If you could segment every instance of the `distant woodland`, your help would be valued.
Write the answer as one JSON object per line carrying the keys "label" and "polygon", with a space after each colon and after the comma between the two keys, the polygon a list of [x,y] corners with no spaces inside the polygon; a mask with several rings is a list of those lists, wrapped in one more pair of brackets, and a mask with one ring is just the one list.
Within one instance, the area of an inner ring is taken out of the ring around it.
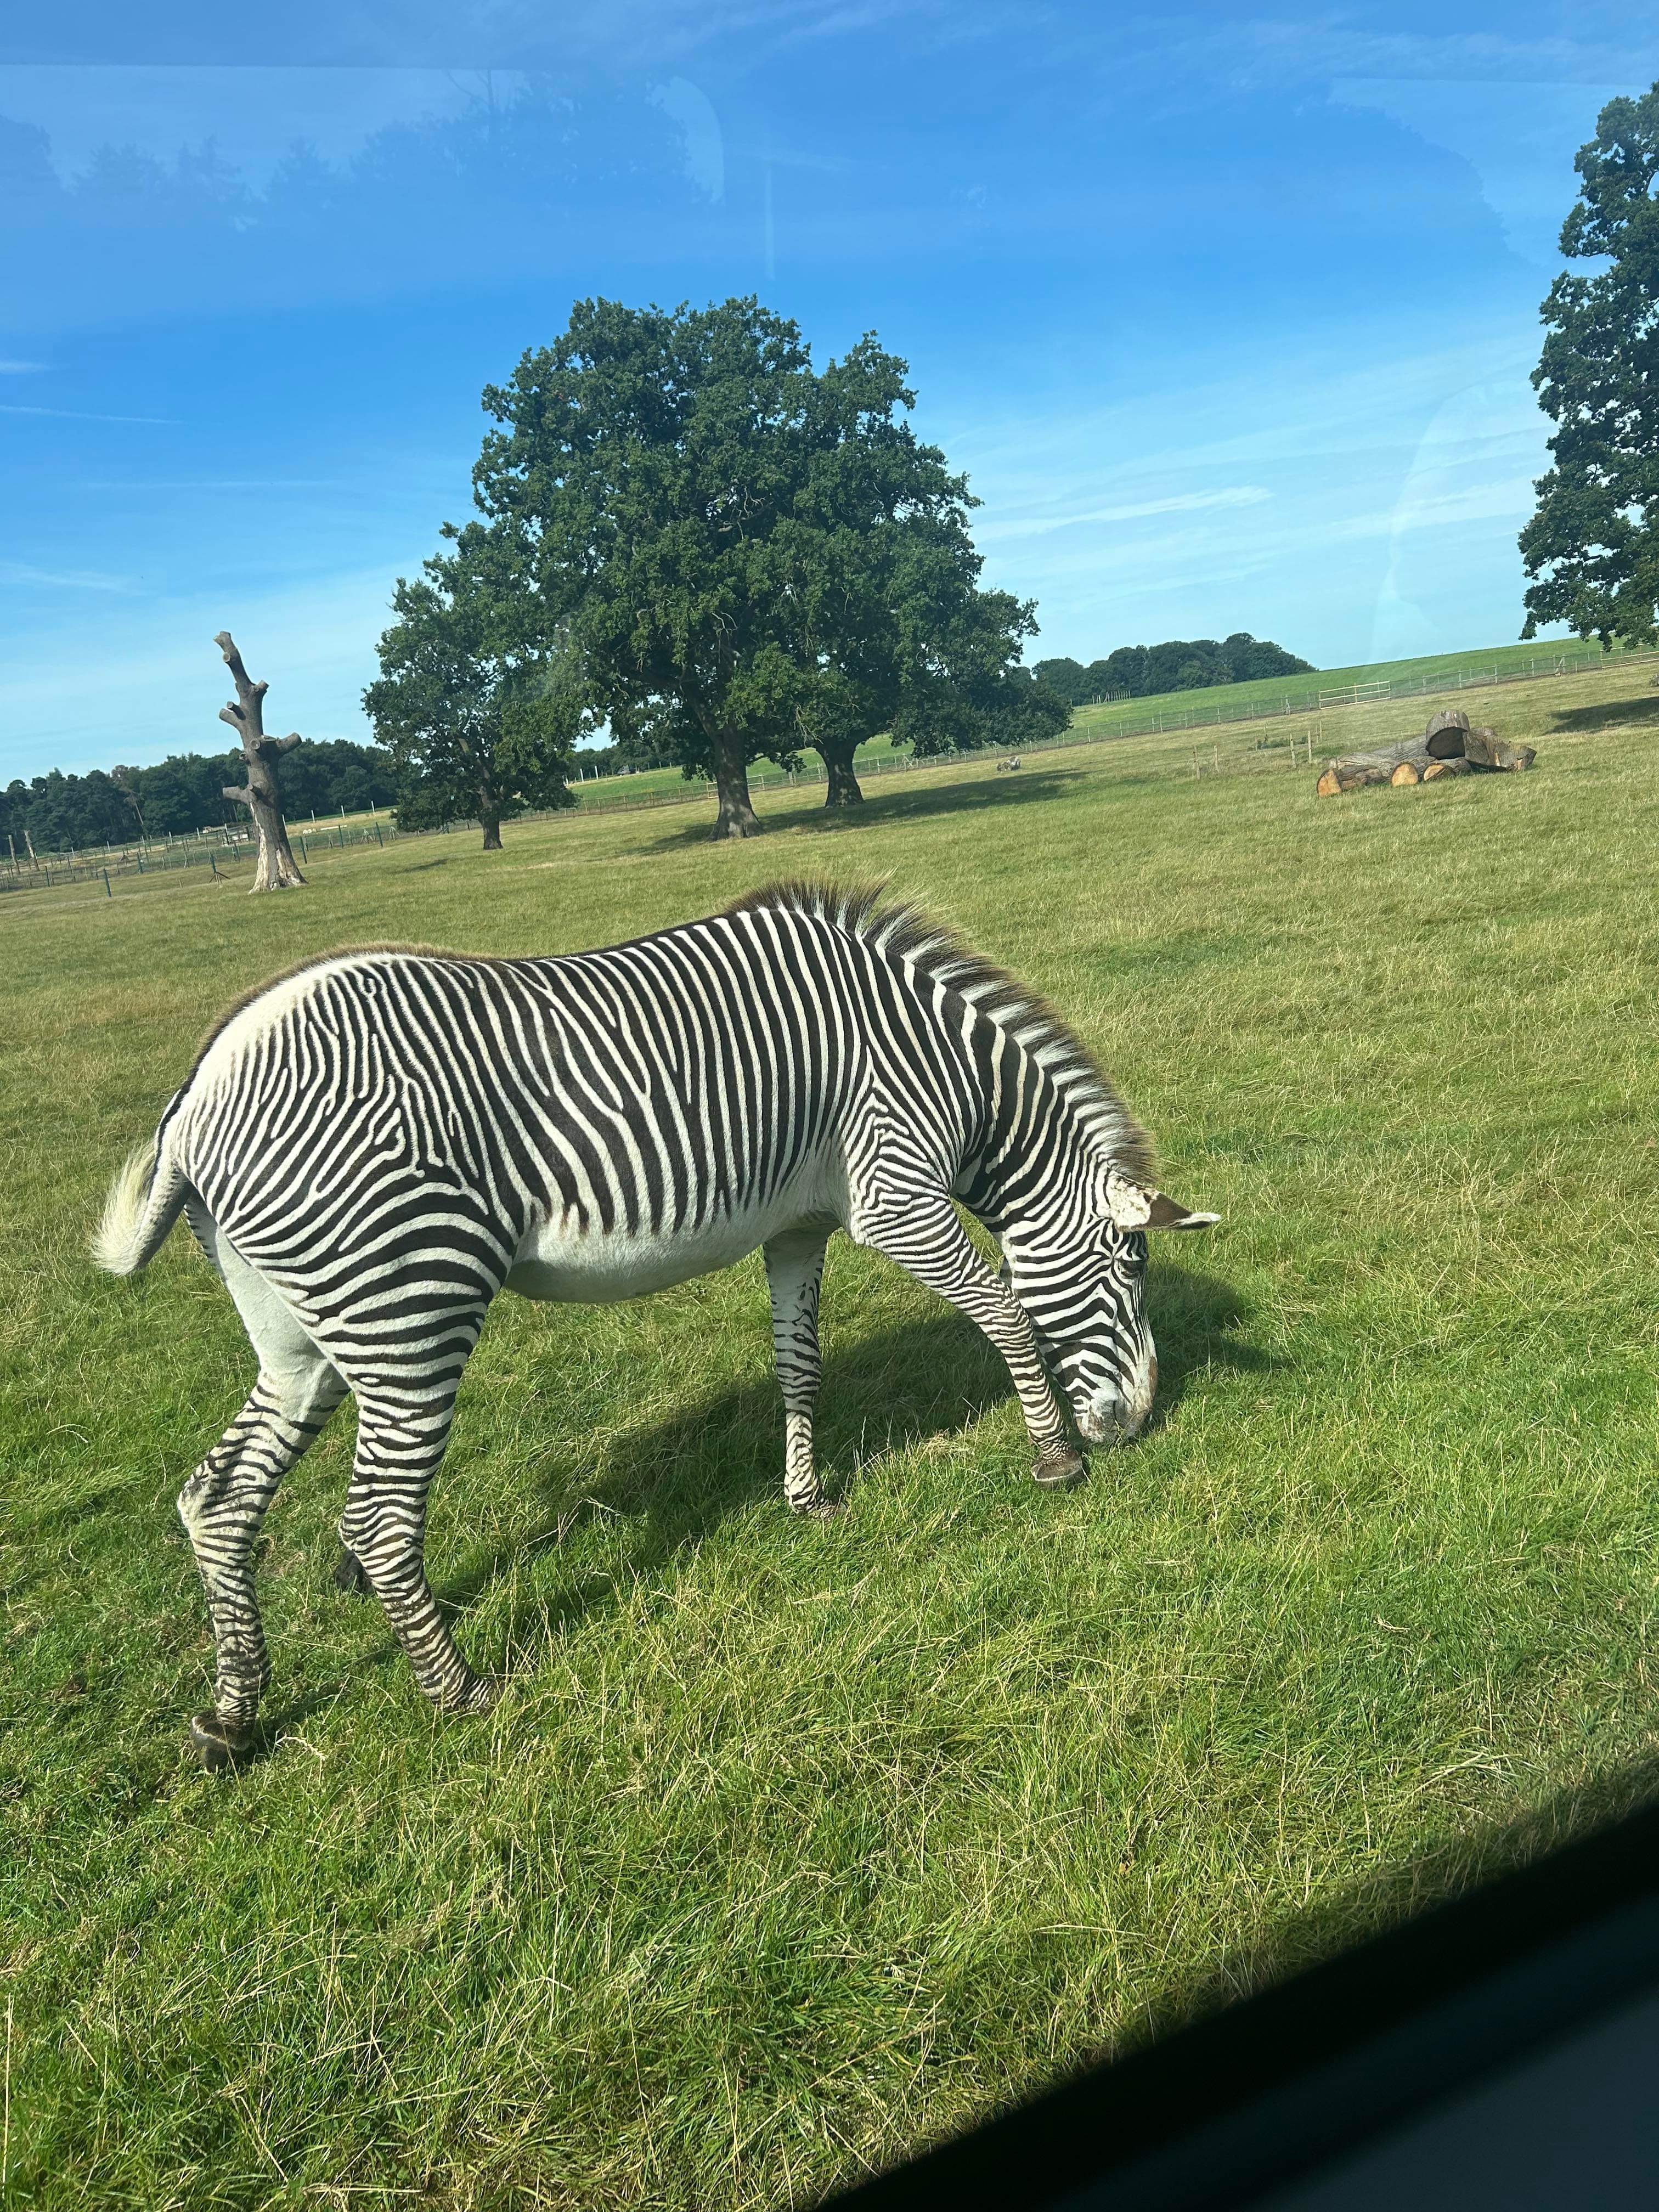
{"label": "distant woodland", "polygon": [[[246,812],[224,799],[224,787],[246,780],[246,765],[239,751],[214,755],[180,754],[149,767],[117,766],[113,770],[69,775],[55,769],[27,783],[15,779],[0,795],[0,853],[9,836],[20,856],[31,843],[37,852],[60,852],[166,836],[247,820]],[[305,743],[286,757],[282,769],[283,802],[289,817],[301,823],[312,811],[320,815],[394,805],[398,790],[390,757],[379,748],[339,738]]]}
{"label": "distant woodland", "polygon": [[1046,659],[1035,664],[1035,677],[1073,707],[1115,698],[1135,697],[1315,672],[1313,665],[1268,641],[1257,640],[1249,633],[1234,633],[1224,640],[1169,641],[1154,646],[1123,647],[1085,666],[1073,658]]}

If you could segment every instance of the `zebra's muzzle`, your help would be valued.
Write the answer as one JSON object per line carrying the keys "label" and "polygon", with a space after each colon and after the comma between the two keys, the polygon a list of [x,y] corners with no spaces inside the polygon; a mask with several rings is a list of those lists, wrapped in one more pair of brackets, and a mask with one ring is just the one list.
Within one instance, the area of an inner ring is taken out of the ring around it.
{"label": "zebra's muzzle", "polygon": [[1139,1432],[1150,1414],[1156,1390],[1157,1364],[1155,1354],[1148,1352],[1128,1395],[1111,1388],[1101,1390],[1085,1407],[1074,1410],[1075,1421],[1080,1435],[1091,1444],[1117,1445],[1133,1440]]}
{"label": "zebra's muzzle", "polygon": [[1103,1394],[1074,1414],[1079,1434],[1091,1445],[1115,1445],[1130,1440],[1139,1425],[1127,1401],[1115,1393]]}

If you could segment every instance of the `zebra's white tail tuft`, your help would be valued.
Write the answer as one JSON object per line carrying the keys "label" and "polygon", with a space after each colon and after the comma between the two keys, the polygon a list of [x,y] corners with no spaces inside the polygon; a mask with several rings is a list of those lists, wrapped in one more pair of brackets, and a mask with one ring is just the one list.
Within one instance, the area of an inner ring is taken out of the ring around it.
{"label": "zebra's white tail tuft", "polygon": [[154,1137],[134,1150],[112,1181],[90,1248],[95,1265],[113,1274],[125,1276],[143,1268],[159,1249],[183,1206],[184,1193],[181,1179],[168,1168],[157,1178],[157,1145]]}

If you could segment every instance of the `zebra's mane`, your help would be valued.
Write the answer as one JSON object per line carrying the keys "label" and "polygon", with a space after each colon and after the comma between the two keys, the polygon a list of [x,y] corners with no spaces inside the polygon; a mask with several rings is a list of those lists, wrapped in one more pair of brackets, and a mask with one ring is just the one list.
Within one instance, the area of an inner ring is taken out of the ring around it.
{"label": "zebra's mane", "polygon": [[969,947],[956,932],[906,901],[889,901],[886,884],[877,882],[847,887],[805,879],[787,879],[746,894],[726,909],[730,915],[763,911],[807,915],[860,939],[881,957],[960,995],[1037,1061],[1070,1104],[1091,1145],[1127,1174],[1150,1183],[1155,1172],[1151,1139],[1128,1111],[1096,1057],[1060,1013],[1040,994]]}

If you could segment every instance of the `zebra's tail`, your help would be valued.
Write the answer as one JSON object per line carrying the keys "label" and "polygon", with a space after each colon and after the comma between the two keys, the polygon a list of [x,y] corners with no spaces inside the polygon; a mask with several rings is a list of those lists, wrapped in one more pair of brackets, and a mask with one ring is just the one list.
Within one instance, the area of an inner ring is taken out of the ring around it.
{"label": "zebra's tail", "polygon": [[132,1152],[112,1182],[97,1229],[91,1238],[91,1254],[96,1266],[115,1275],[126,1276],[144,1267],[161,1248],[183,1208],[186,1194],[185,1182],[173,1163],[170,1146],[158,1168],[157,1140],[153,1137]]}

